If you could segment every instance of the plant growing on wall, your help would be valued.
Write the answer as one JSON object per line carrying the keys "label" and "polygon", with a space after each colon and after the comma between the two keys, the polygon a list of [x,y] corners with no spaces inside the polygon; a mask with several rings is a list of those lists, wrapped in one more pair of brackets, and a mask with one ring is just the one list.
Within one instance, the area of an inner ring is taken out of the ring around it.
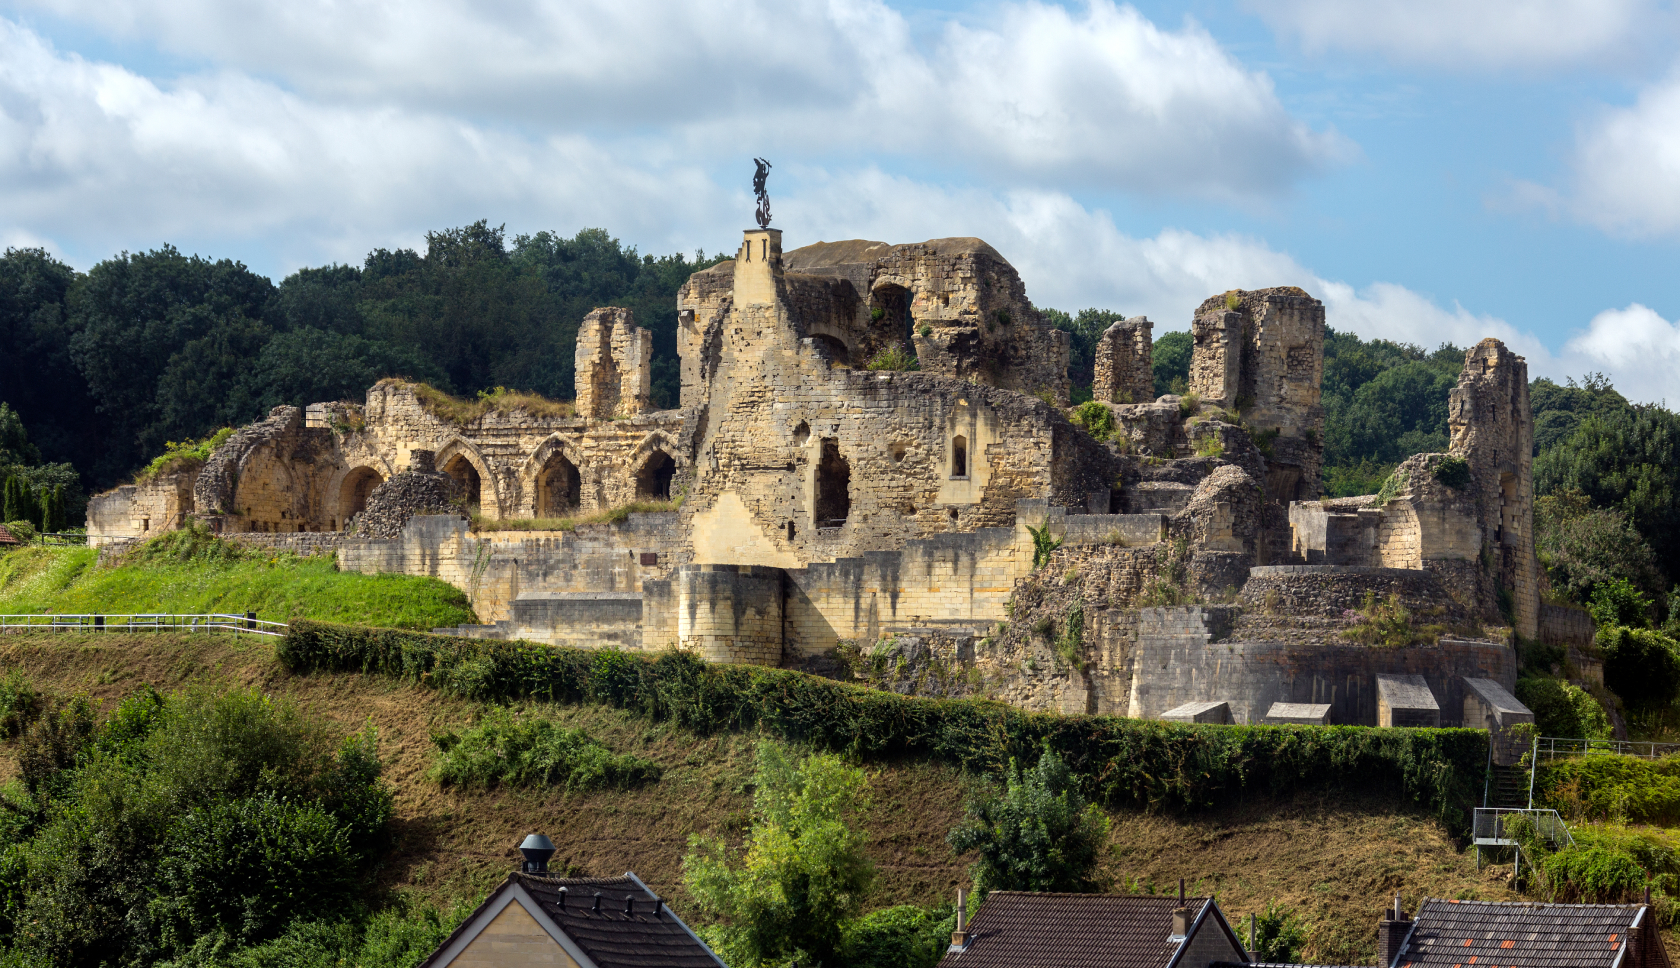
{"label": "plant growing on wall", "polygon": [[1035,528],[1030,525],[1025,525],[1032,537],[1034,548],[1033,568],[1036,570],[1048,562],[1052,553],[1060,547],[1064,539],[1051,537],[1049,523],[1047,519],[1040,528]]}

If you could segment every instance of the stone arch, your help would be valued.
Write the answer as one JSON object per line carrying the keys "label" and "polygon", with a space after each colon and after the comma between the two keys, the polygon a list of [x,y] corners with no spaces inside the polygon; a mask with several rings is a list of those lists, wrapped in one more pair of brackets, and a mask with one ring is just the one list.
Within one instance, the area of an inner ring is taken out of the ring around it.
{"label": "stone arch", "polygon": [[871,289],[869,304],[872,335],[882,344],[894,344],[913,345],[913,318],[910,311],[915,295],[908,280],[890,276],[877,279]]}
{"label": "stone arch", "polygon": [[240,463],[237,481],[232,500],[234,513],[243,517],[246,530],[256,532],[294,532],[303,529],[304,523],[294,486],[294,476],[287,462],[279,457],[272,442],[268,442],[252,449]]}
{"label": "stone arch", "polygon": [[364,510],[372,490],[388,478],[380,469],[362,464],[338,476],[337,486],[330,493],[333,499],[332,518],[328,523],[329,528],[343,528],[352,517]]}
{"label": "stone arch", "polygon": [[643,438],[632,451],[628,463],[633,469],[633,476],[635,500],[669,500],[674,496],[671,489],[676,474],[682,465],[677,458],[678,448],[669,434],[663,431],[653,431]]}
{"label": "stone arch", "polygon": [[496,479],[482,453],[472,444],[456,435],[437,450],[434,465],[438,471],[454,477],[464,487],[469,507],[476,504],[482,516],[494,520],[503,517]]}
{"label": "stone arch", "polygon": [[852,349],[842,337],[825,332],[815,332],[810,337],[815,347],[829,359],[833,362],[843,365],[852,365]]}
{"label": "stone arch", "polygon": [[520,470],[519,481],[523,493],[529,496],[530,511],[534,517],[558,517],[575,511],[580,507],[582,498],[582,470],[584,463],[581,449],[575,441],[556,433],[546,438],[532,453]]}

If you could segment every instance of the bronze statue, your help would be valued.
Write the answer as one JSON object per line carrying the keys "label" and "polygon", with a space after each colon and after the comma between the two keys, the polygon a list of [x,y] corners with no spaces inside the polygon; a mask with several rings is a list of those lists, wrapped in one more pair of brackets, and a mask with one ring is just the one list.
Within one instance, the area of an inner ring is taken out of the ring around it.
{"label": "bronze statue", "polygon": [[766,188],[767,178],[771,167],[770,163],[761,158],[754,158],[757,167],[754,179],[754,190],[758,201],[756,212],[757,222],[761,229],[768,228],[772,217],[770,203]]}

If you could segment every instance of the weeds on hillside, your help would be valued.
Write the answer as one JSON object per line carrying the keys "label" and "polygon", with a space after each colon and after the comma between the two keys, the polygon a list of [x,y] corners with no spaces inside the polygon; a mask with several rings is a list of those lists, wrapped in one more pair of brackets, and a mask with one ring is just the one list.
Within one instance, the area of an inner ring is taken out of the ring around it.
{"label": "weeds on hillside", "polygon": [[521,786],[552,785],[578,791],[611,788],[626,789],[659,780],[663,769],[653,761],[630,754],[616,754],[581,729],[569,728],[539,716],[518,714],[502,707],[492,707],[477,726],[434,734],[432,740],[441,753],[429,775],[442,785],[487,788],[503,784]]}
{"label": "weeds on hillside", "polygon": [[1412,613],[1403,606],[1397,594],[1392,594],[1380,602],[1373,591],[1366,591],[1361,609],[1344,611],[1343,618],[1354,622],[1352,626],[1342,631],[1342,637],[1363,645],[1394,648],[1435,642],[1449,630],[1442,624],[1417,624]]}
{"label": "weeds on hillside", "polygon": [[1680,825],[1680,756],[1671,756],[1654,761],[1619,755],[1593,755],[1560,760],[1541,767],[1538,784],[1540,801],[1572,821],[1656,824],[1666,826]]}
{"label": "weeds on hillside", "polygon": [[666,501],[637,501],[607,510],[557,518],[514,518],[490,519],[476,513],[471,516],[471,526],[474,531],[571,531],[582,525],[599,524],[616,524],[624,521],[633,513],[655,513],[678,510],[682,504],[682,497]]}
{"label": "weeds on hillside", "polygon": [[1633,830],[1624,827],[1583,825],[1570,829],[1574,842],[1560,847],[1540,836],[1532,818],[1523,814],[1504,819],[1505,834],[1518,842],[1527,864],[1523,886],[1549,901],[1572,903],[1626,903],[1639,901],[1647,887],[1653,889],[1658,924],[1669,927],[1675,923],[1677,910],[1672,898],[1680,892],[1680,846],[1665,832],[1652,829]]}
{"label": "weeds on hillside", "polygon": [[23,732],[40,712],[43,698],[32,686],[19,669],[10,669],[0,676],[0,739],[14,737]]}

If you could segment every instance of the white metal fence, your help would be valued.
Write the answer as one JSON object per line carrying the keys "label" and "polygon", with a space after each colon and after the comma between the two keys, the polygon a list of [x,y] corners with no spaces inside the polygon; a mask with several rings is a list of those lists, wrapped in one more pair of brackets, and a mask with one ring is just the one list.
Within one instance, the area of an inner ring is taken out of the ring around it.
{"label": "white metal fence", "polygon": [[1525,817],[1533,825],[1536,836],[1555,845],[1573,845],[1573,839],[1557,811],[1551,809],[1521,808],[1476,808],[1473,823],[1473,839],[1476,846],[1516,846],[1517,842],[1506,829],[1508,821],[1514,817]]}
{"label": "white metal fence", "polygon": [[204,614],[60,614],[0,615],[0,634],[59,631],[72,632],[189,631],[221,630],[275,637],[284,636],[289,626],[285,623],[257,619],[255,613],[243,614],[210,613]]}

